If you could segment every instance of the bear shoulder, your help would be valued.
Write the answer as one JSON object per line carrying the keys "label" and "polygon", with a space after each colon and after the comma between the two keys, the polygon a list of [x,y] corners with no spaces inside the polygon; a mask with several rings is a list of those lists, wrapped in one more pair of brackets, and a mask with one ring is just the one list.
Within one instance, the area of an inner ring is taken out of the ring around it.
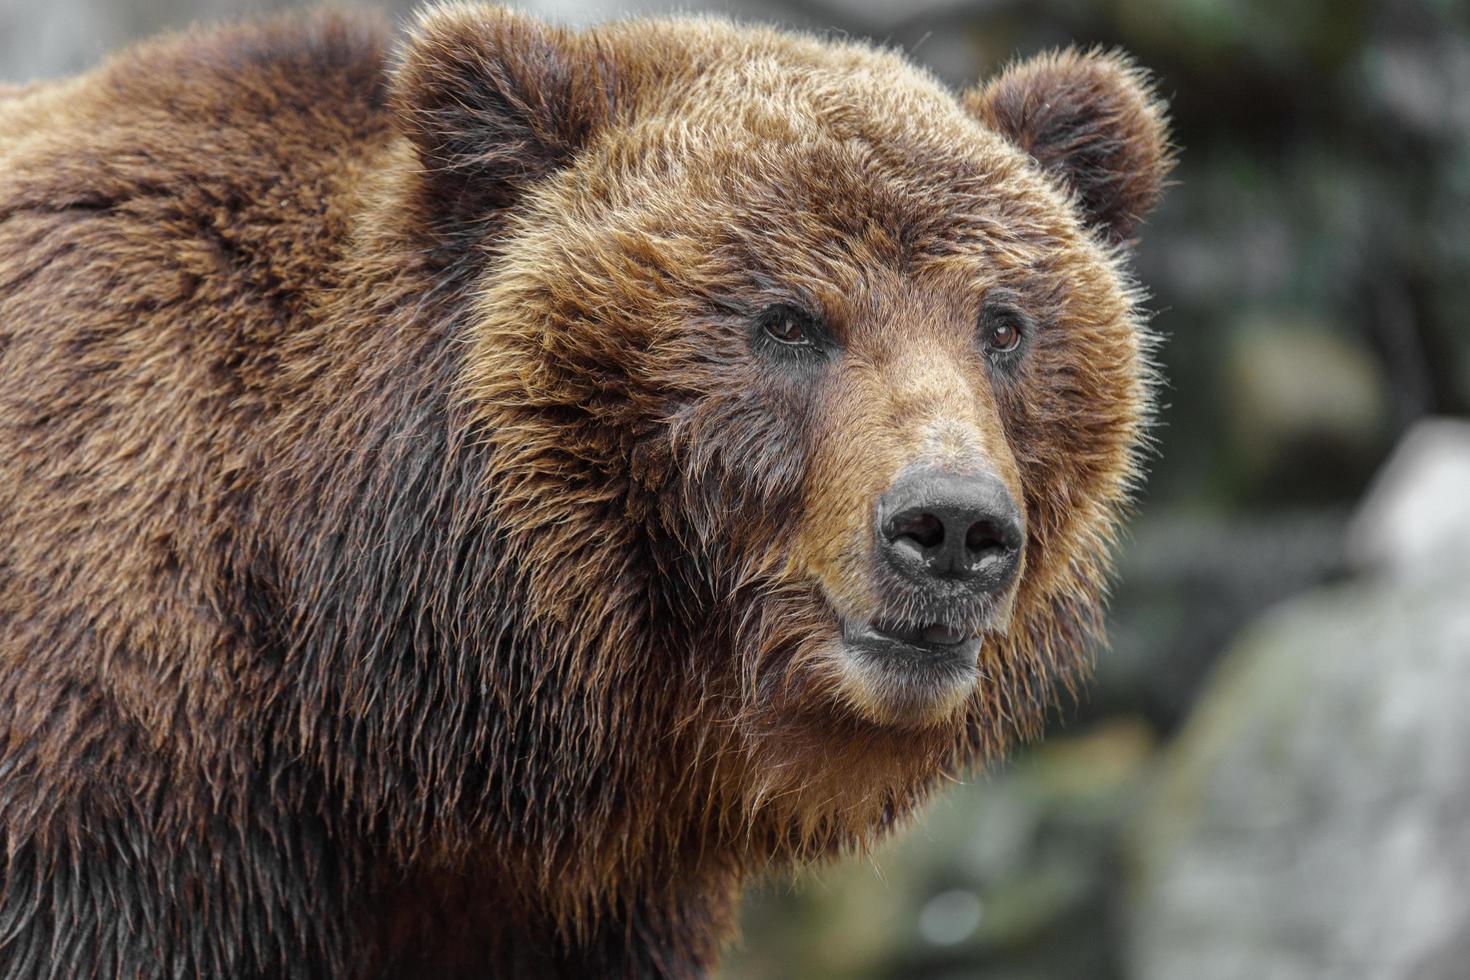
{"label": "bear shoulder", "polygon": [[342,148],[380,140],[388,130],[385,117],[387,29],[373,18],[321,12],[310,16],[281,16],[258,23],[218,27],[171,35],[131,48],[83,75],[68,79],[0,86],[0,215],[27,209],[97,208],[142,194],[159,196],[183,186],[249,184],[272,180],[277,170],[302,166]]}

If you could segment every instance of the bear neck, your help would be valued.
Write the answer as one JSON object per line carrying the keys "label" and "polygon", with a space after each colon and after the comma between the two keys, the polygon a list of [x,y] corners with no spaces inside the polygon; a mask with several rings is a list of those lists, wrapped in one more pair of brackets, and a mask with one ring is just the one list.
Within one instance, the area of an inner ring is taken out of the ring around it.
{"label": "bear neck", "polygon": [[548,444],[545,456],[506,463],[507,448],[524,437],[510,414],[500,430],[471,418],[462,401],[465,333],[475,327],[470,297],[494,254],[425,248],[422,230],[404,226],[397,182],[412,177],[392,168],[364,196],[359,228],[314,304],[315,318],[292,343],[301,355],[281,378],[281,415],[269,426],[273,457],[281,462],[256,507],[258,566],[277,568],[269,585],[285,625],[275,653],[292,676],[279,725],[294,751],[315,762],[350,821],[343,831],[362,834],[415,874],[480,868],[541,904],[556,924],[596,922],[600,910],[672,891],[680,878],[737,875],[728,858],[706,853],[712,785],[690,774],[687,752],[713,751],[691,726],[687,687],[669,676],[685,654],[660,624],[673,614],[646,535],[623,519],[627,488],[612,473],[573,467]]}

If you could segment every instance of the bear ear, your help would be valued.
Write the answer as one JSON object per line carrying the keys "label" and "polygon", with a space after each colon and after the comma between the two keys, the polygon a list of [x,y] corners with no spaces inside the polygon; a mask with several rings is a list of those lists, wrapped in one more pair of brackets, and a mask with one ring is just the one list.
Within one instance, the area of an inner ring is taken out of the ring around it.
{"label": "bear ear", "polygon": [[402,131],[412,143],[422,163],[426,205],[441,226],[457,228],[483,226],[497,211],[513,204],[527,188],[565,164],[612,115],[615,87],[612,67],[603,48],[578,35],[504,8],[457,3],[433,7],[421,14],[401,54],[390,87],[390,103]]}
{"label": "bear ear", "polygon": [[1015,63],[985,85],[971,90],[962,98],[967,109],[984,123],[1028,152],[1044,170],[1065,183],[1074,193],[1089,223],[1113,244],[1127,240],[1143,216],[1156,204],[1173,163],[1164,106],[1155,94],[1148,76],[1121,53],[1067,49]]}

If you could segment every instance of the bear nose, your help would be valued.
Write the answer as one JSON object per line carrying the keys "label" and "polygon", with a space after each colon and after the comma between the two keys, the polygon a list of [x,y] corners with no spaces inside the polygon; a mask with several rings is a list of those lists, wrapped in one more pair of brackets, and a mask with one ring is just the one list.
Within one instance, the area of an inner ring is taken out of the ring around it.
{"label": "bear nose", "polygon": [[989,472],[963,475],[941,470],[921,469],[901,474],[878,502],[878,547],[887,563],[904,575],[925,583],[940,579],[959,580],[980,591],[996,591],[1008,584],[1019,562],[1023,539],[1020,513],[1008,489],[998,476]]}

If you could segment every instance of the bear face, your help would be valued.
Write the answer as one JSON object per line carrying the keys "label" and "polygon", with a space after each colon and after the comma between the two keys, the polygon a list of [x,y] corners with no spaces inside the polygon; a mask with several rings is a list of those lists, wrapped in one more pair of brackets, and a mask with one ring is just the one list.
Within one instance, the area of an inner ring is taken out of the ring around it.
{"label": "bear face", "polygon": [[417,201],[436,218],[423,233],[452,255],[460,239],[495,257],[480,272],[461,390],[492,452],[493,507],[536,608],[585,652],[588,671],[619,671],[604,636],[650,631],[676,670],[684,713],[717,744],[719,811],[752,814],[777,847],[819,852],[892,820],[937,780],[1033,731],[1052,685],[1072,679],[1098,626],[1109,545],[1134,477],[1150,403],[1147,335],[1119,246],[1157,196],[1170,162],[1161,111],[1141,75],[1117,55],[1064,53],[1023,64],[959,99],[894,54],[710,22],[639,23],[572,35],[502,11],[448,7],[426,17],[397,74],[394,102],[426,170]]}

